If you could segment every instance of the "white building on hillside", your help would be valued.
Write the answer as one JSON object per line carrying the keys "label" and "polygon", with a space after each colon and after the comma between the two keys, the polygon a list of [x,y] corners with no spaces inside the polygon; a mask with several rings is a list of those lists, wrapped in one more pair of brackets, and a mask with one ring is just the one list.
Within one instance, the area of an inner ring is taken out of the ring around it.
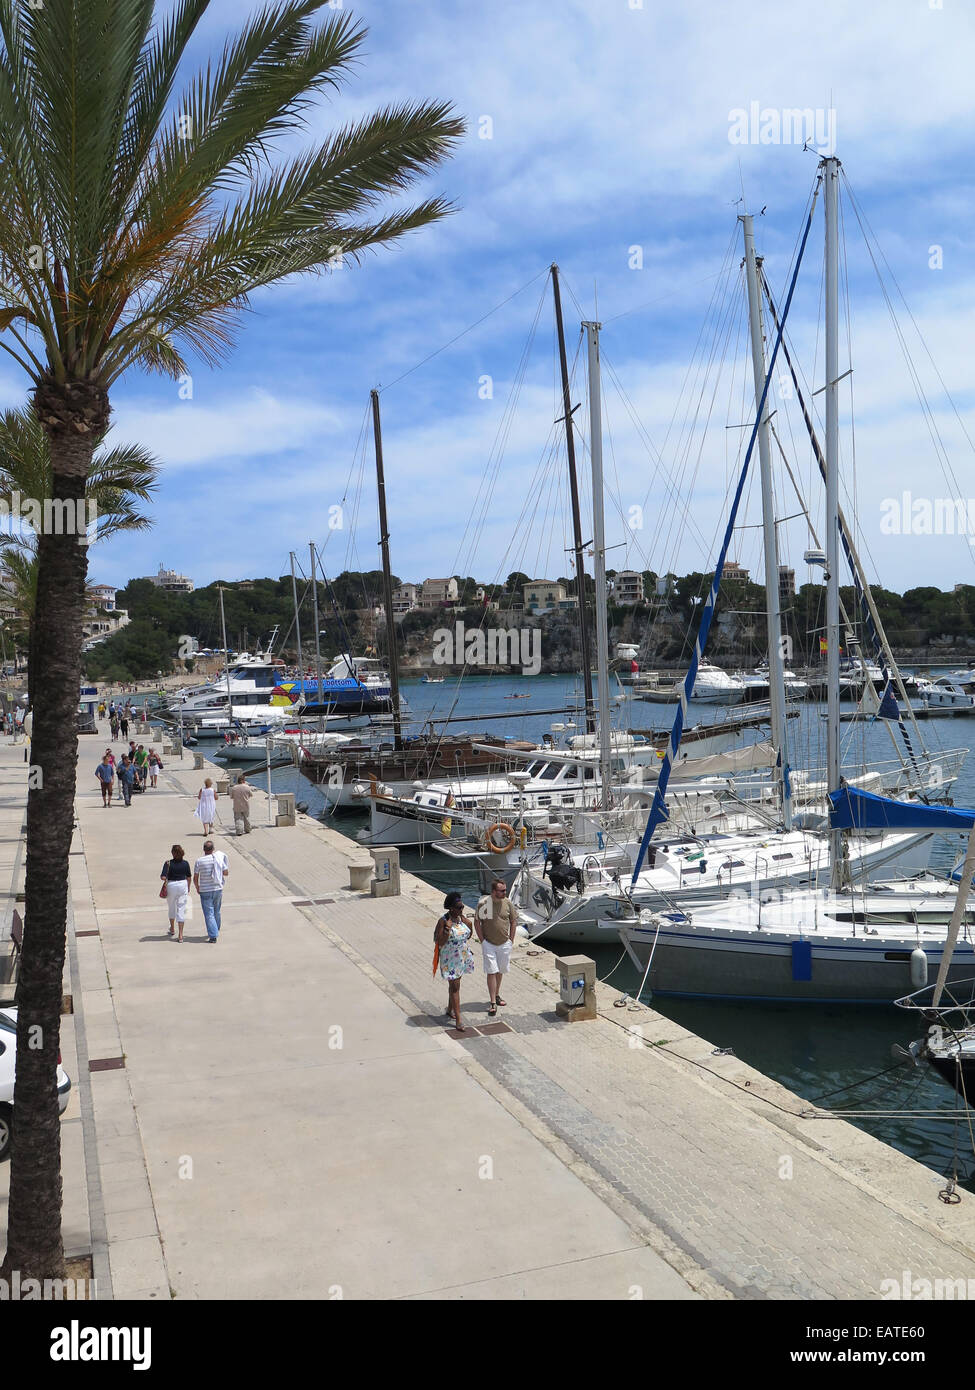
{"label": "white building on hillside", "polygon": [[187,576],[179,574],[172,570],[167,570],[161,564],[156,575],[145,577],[158,588],[162,589],[168,592],[178,592],[189,593],[194,590],[194,584]]}
{"label": "white building on hillside", "polygon": [[609,581],[612,597],[616,604],[623,606],[630,606],[643,602],[645,598],[643,574],[639,572],[625,571],[620,571]]}
{"label": "white building on hillside", "polygon": [[459,593],[456,577],[448,578],[433,578],[425,579],[421,584],[418,599],[418,606],[422,609],[433,609],[455,605],[458,601]]}

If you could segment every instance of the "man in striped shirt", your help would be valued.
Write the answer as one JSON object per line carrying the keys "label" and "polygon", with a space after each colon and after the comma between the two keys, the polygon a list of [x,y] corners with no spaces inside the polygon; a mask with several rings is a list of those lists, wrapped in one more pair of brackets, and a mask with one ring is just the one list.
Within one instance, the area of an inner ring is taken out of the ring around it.
{"label": "man in striped shirt", "polygon": [[195,861],[194,867],[193,882],[200,896],[209,942],[216,943],[221,925],[221,908],[223,884],[229,873],[227,856],[222,851],[216,851],[212,840],[208,839],[203,843],[204,855]]}

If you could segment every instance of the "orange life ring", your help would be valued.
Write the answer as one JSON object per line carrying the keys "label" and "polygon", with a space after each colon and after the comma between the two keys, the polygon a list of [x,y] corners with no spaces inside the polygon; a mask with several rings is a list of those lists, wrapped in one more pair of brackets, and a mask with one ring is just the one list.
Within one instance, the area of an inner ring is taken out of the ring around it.
{"label": "orange life ring", "polygon": [[[502,822],[496,822],[488,828],[485,834],[486,848],[497,853],[507,853],[515,846],[517,839],[516,833],[510,824]],[[496,844],[493,838],[496,831],[506,831],[507,841],[502,847]]]}

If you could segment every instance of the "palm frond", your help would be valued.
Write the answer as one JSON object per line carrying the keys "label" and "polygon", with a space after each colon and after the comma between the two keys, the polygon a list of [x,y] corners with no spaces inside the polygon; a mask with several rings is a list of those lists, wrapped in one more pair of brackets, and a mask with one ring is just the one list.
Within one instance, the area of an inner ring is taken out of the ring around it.
{"label": "palm frond", "polygon": [[[35,378],[108,386],[133,363],[176,377],[185,372],[187,352],[217,363],[232,343],[235,323],[253,290],[293,274],[327,270],[338,252],[352,258],[448,215],[453,205],[435,196],[385,213],[379,205],[402,194],[447,158],[464,127],[445,102],[400,103],[340,129],[311,154],[272,166],[276,140],[305,122],[312,102],[345,80],[357,61],[367,31],[350,14],[335,12],[329,0],[268,0],[225,45],[219,58],[186,83],[179,69],[210,0],[174,0],[164,20],[153,26],[154,0],[50,0],[38,8],[0,0],[0,342]],[[16,327],[22,316],[44,344],[34,353]]]}

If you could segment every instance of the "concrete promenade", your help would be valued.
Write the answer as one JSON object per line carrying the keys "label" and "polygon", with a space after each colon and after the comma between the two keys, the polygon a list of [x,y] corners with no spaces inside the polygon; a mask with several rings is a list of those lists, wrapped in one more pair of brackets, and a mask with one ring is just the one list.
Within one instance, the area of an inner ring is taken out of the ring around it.
{"label": "concrete promenade", "polygon": [[[192,814],[203,773],[169,758],[156,791],[105,811],[92,773],[105,740],[80,739],[77,837],[71,872],[74,1017],[64,1019],[64,1064],[79,1081],[64,1119],[65,1239],[72,1252],[92,1251],[101,1298],[264,1298],[877,1298],[887,1278],[975,1279],[975,1198],[944,1207],[939,1176],[835,1118],[819,1113],[755,1071],[644,1007],[617,1010],[610,987],[600,989],[600,1018],[571,1026],[555,1019],[557,980],[552,953],[520,945],[505,987],[504,1030],[458,1038],[444,1028],[445,986],[431,978],[432,929],[442,896],[406,874],[401,898],[375,899],[346,891],[348,864],[366,857],[355,843],[303,816],[295,828],[267,828],[263,797],[254,794],[251,836],[235,839],[228,800],[219,800],[216,841],[231,860],[220,941],[208,946],[198,900],[182,946],[168,938],[165,905],[157,898],[160,867],[178,840],[191,861],[200,853],[202,830]],[[24,781],[23,749],[0,747],[0,850],[15,851]],[[480,1030],[490,1023],[480,961],[463,986],[465,1020]],[[5,1169],[0,1166],[0,1228],[5,1220]],[[0,857],[0,876],[13,867],[13,853]]]}

